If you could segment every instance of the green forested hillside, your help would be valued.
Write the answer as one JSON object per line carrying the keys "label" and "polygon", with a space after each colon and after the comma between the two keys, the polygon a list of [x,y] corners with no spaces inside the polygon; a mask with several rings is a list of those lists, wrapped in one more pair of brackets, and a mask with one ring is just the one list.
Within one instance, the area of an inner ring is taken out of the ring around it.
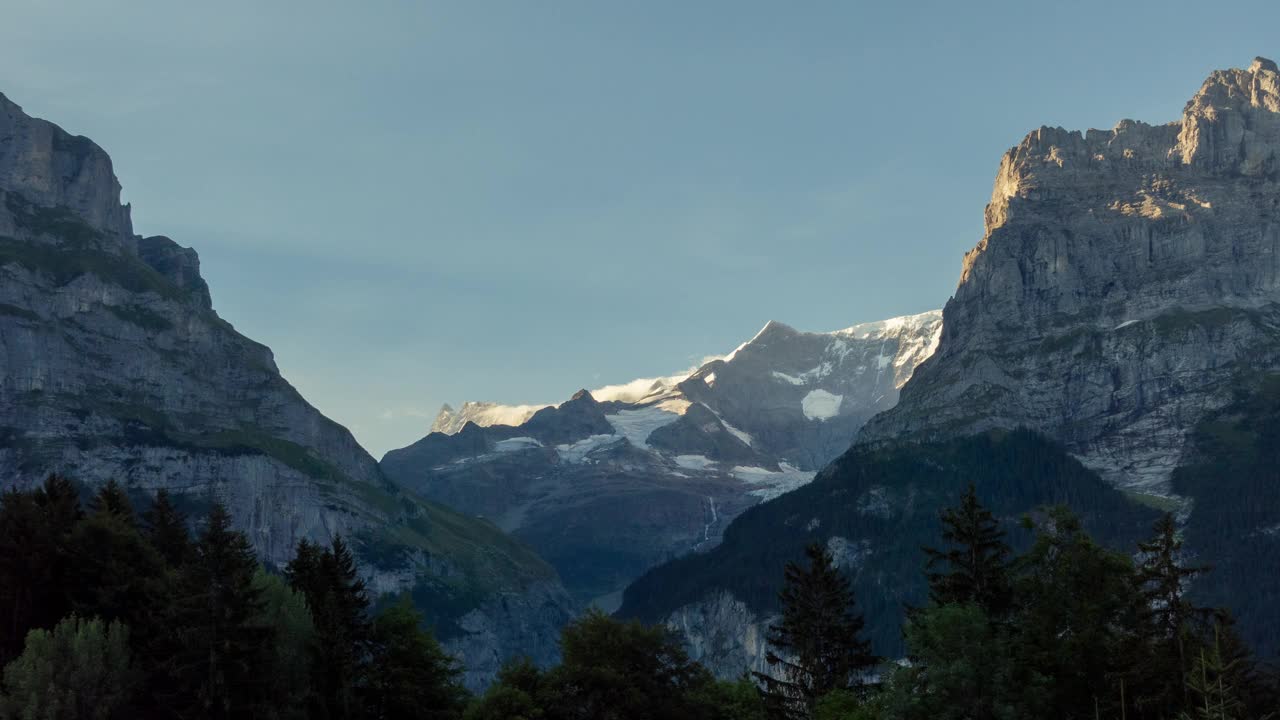
{"label": "green forested hillside", "polygon": [[1098,478],[1050,440],[1029,431],[994,432],[936,444],[899,446],[886,449],[853,448],[807,486],[745,512],[726,531],[723,543],[711,552],[684,557],[650,571],[627,589],[619,615],[654,621],[716,589],[727,589],[757,611],[774,611],[781,578],[777,568],[802,557],[806,544],[816,541],[840,548],[851,561],[845,564],[867,620],[867,633],[879,653],[892,657],[903,651],[901,629],[904,605],[924,605],[927,593],[921,569],[926,559],[921,547],[935,542],[940,532],[938,512],[971,485],[1009,531],[1014,548],[1026,547],[1031,535],[1019,525],[1022,516],[1047,505],[1066,504],[1079,516],[1088,532],[1108,546],[1129,549],[1148,533],[1158,511],[1133,501]]}
{"label": "green forested hillside", "polygon": [[1234,402],[1198,425],[1186,462],[1173,475],[1174,492],[1190,497],[1194,504],[1185,530],[1187,547],[1196,554],[1196,561],[1211,566],[1214,570],[1193,584],[1193,598],[1202,605],[1230,607],[1237,617],[1243,634],[1249,639],[1260,656],[1272,659],[1280,654],[1280,625],[1277,621],[1277,608],[1280,601],[1280,375],[1268,375],[1242,384]]}

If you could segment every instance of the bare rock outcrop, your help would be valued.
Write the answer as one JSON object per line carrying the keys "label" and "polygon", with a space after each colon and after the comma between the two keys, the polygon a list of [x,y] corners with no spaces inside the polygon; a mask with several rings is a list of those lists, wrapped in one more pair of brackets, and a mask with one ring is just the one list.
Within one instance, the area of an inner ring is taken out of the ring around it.
{"label": "bare rock outcrop", "polygon": [[265,562],[283,566],[301,538],[324,543],[340,532],[353,543],[363,571],[375,592],[412,591],[451,647],[469,667],[468,681],[475,687],[496,672],[499,659],[523,653],[545,662],[555,659],[559,626],[570,616],[571,604],[552,566],[490,524],[425,501],[393,484],[347,430],[316,411],[280,374],[269,348],[241,335],[214,312],[196,252],[164,237],[136,237],[108,155],[91,141],[29,116],[0,94],[0,489],[31,486],[55,471],[91,486],[116,478],[142,498],[164,487],[197,516],[215,499],[224,503]]}
{"label": "bare rock outcrop", "polygon": [[1197,420],[1230,400],[1233,384],[1248,373],[1280,368],[1280,75],[1274,62],[1259,58],[1248,68],[1212,72],[1177,122],[1155,126],[1124,119],[1111,130],[1070,131],[1043,126],[1003,156],[986,213],[984,237],[966,257],[955,296],[947,303],[938,351],[916,371],[896,407],[872,420],[861,432],[860,442],[954,437],[991,428],[1026,426],[1049,434],[1113,483],[1142,492],[1167,495],[1169,477]]}

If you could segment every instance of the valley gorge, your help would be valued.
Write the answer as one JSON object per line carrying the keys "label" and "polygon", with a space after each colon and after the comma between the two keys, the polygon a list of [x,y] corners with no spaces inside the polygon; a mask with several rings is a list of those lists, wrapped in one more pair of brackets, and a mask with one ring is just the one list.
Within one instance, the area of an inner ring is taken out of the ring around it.
{"label": "valley gorge", "polygon": [[1257,57],[1247,68],[1213,71],[1174,122],[1156,126],[1125,118],[1109,130],[1036,129],[1001,157],[979,241],[963,258],[958,285],[944,309],[810,333],[773,320],[731,352],[674,375],[579,391],[557,404],[503,405],[494,398],[442,408],[424,437],[375,461],[346,428],[321,414],[283,377],[269,348],[244,336],[217,313],[196,252],[164,236],[138,236],[107,152],[0,97],[0,490],[28,490],[55,473],[79,482],[84,495],[115,479],[141,509],[162,489],[195,521],[222,503],[268,570],[281,571],[301,541],[348,539],[371,596],[382,605],[407,596],[463,670],[462,685],[483,691],[508,660],[526,656],[542,668],[560,661],[560,630],[589,608],[677,631],[690,657],[724,680],[767,669],[767,628],[778,616],[783,567],[817,542],[851,580],[877,654],[904,657],[903,609],[928,603],[921,547],[938,542],[938,512],[972,485],[1020,551],[1033,541],[1022,520],[1066,504],[1098,542],[1131,554],[1163,512],[1173,513],[1190,559],[1216,568],[1189,586],[1196,602],[1232,609],[1244,638],[1267,660],[1280,657],[1273,607],[1280,601],[1280,512],[1276,452],[1280,445],[1280,67]]}

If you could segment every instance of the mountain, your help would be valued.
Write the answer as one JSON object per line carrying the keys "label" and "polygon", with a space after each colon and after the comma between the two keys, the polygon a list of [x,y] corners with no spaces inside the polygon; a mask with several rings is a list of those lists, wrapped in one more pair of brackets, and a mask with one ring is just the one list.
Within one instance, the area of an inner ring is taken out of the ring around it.
{"label": "mountain", "polygon": [[502,657],[523,652],[546,662],[555,658],[558,628],[569,615],[569,601],[552,566],[490,524],[421,499],[391,483],[348,431],[311,407],[280,374],[269,349],[241,335],[214,311],[196,252],[165,237],[137,237],[109,156],[91,141],[29,116],[0,94],[0,488],[29,487],[55,471],[92,486],[117,478],[143,503],[158,489],[167,489],[197,515],[214,499],[225,503],[264,561],[282,567],[301,538],[325,543],[338,532],[351,540],[374,593],[412,592],[449,647],[467,663],[469,684],[475,686],[494,673]]}
{"label": "mountain", "polygon": [[808,543],[824,544],[839,567],[852,579],[858,606],[868,622],[865,633],[877,653],[890,658],[902,656],[903,605],[923,606],[929,598],[922,571],[924,545],[937,545],[941,530],[937,510],[954,502],[972,482],[985,502],[1011,533],[1011,545],[1024,550],[1031,537],[1017,522],[1023,515],[1043,505],[1070,504],[1093,536],[1117,546],[1129,546],[1144,536],[1157,515],[1153,509],[1136,505],[1045,437],[1026,431],[999,431],[938,443],[898,445],[884,449],[857,446],[820,472],[812,483],[744,512],[725,530],[723,542],[710,552],[685,556],[651,570],[626,589],[619,615],[672,626],[684,634],[691,654],[723,678],[737,677],[745,670],[767,671],[764,640],[767,625],[775,620],[784,564],[802,557]]}
{"label": "mountain", "polygon": [[[695,653],[706,651],[758,663],[759,629],[772,610],[782,561],[799,555],[794,522],[811,514],[821,522],[805,538],[862,548],[845,567],[853,574],[883,652],[894,652],[899,616],[883,609],[919,595],[913,580],[893,576],[905,537],[917,545],[937,541],[935,527],[895,528],[950,501],[927,490],[971,476],[983,500],[1011,516],[1066,496],[1078,512],[1109,519],[1097,527],[1131,528],[1154,508],[1177,510],[1191,554],[1218,568],[1191,587],[1199,601],[1232,607],[1246,636],[1264,657],[1280,656],[1280,635],[1273,611],[1280,599],[1280,478],[1275,452],[1280,443],[1280,74],[1275,63],[1258,57],[1249,68],[1213,72],[1186,106],[1180,121],[1156,126],[1124,119],[1111,131],[1040,128],[1004,155],[995,181],[983,238],[965,258],[958,288],[945,308],[938,350],[916,370],[896,405],[865,424],[852,451],[802,491],[754,509],[725,531],[724,544],[711,554],[658,568],[627,590],[621,612],[692,628]],[[844,519],[833,531],[820,512],[830,507],[879,511],[891,525]],[[1032,452],[1048,461],[1022,467],[1020,485],[1000,471],[1010,456]],[[1013,430],[1016,443],[956,457],[957,448],[994,443]],[[896,472],[904,453],[936,463],[925,467]],[[726,578],[726,567],[770,568],[768,573]],[[1112,536],[1118,547],[1133,549],[1129,539]]]}
{"label": "mountain", "polygon": [[921,368],[896,408],[873,421],[861,434],[866,441],[911,437],[938,438],[997,427],[1032,427],[1047,433],[1113,483],[1139,492],[1168,495],[1170,479],[1197,419],[1231,400],[1233,385],[1242,374],[1280,368],[1280,199],[1276,184],[1280,166],[1280,78],[1274,62],[1258,58],[1248,70],[1215,71],[1186,106],[1181,121],[1157,126],[1124,119],[1111,131],[1074,132],[1046,127],[1033,132],[1003,157],[987,210],[985,235],[965,259],[958,288],[944,310],[945,329],[935,356]]}
{"label": "mountain", "polygon": [[445,405],[428,437],[384,456],[381,466],[396,482],[462,512],[481,515],[530,544],[557,568],[571,593],[580,601],[616,608],[620,589],[651,566],[669,558],[714,547],[727,523],[749,506],[809,482],[815,471],[845,450],[866,419],[897,402],[898,389],[935,346],[941,317],[937,311],[822,333],[806,333],[773,321],[727,356],[711,360],[691,372],[577,393],[559,406],[508,406],[468,402],[460,413]]}

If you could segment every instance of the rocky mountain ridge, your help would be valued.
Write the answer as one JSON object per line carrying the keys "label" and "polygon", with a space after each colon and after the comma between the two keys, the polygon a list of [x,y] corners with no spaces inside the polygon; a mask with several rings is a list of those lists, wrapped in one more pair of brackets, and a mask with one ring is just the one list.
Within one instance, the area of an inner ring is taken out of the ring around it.
{"label": "rocky mountain ridge", "polygon": [[1115,484],[1143,493],[1169,495],[1169,480],[1196,420],[1227,402],[1240,375],[1280,367],[1280,85],[1275,63],[1258,57],[1248,69],[1214,71],[1187,105],[1180,121],[1156,126],[1124,119],[1111,131],[1072,132],[1047,126],[1032,133],[1003,157],[986,213],[985,236],[965,258],[957,291],[944,310],[945,328],[937,352],[909,383],[898,406],[869,423],[860,436],[867,442],[949,437],[996,427],[1031,427],[1047,433]]}
{"label": "rocky mountain ridge", "polygon": [[422,500],[392,484],[348,431],[311,407],[281,375],[268,348],[241,335],[214,312],[196,252],[164,237],[136,237],[109,156],[88,138],[72,136],[51,123],[30,117],[0,94],[0,488],[26,487],[57,471],[90,486],[115,478],[143,500],[164,487],[197,516],[213,498],[225,503],[266,563],[284,565],[300,538],[326,542],[338,532],[351,539],[374,593],[412,592],[468,668],[468,682],[475,687],[495,672],[502,658],[519,652],[547,662],[556,656],[558,629],[572,609],[553,568],[491,525]]}
{"label": "rocky mountain ridge", "polygon": [[[823,333],[804,333],[774,321],[728,355],[708,361],[691,372],[577,393],[560,406],[507,406],[467,402],[461,414],[446,405],[434,425],[455,432],[433,432],[415,444],[387,454],[381,464],[391,478],[451,507],[487,518],[526,541],[557,567],[577,599],[612,609],[623,586],[653,564],[681,554],[713,548],[726,524],[744,509],[808,482],[817,469],[846,449],[865,419],[896,402],[898,390],[918,363],[934,349],[941,316],[936,311]],[[501,418],[524,418],[518,426],[496,423]]]}
{"label": "rocky mountain ridge", "polygon": [[[917,368],[896,405],[865,424],[851,453],[798,492],[750,510],[726,530],[724,543],[705,560],[691,557],[659,567],[628,588],[622,612],[693,629],[689,648],[728,677],[759,661],[759,635],[771,611],[771,580],[733,577],[719,568],[781,565],[789,541],[793,558],[812,540],[858,548],[845,564],[872,615],[903,602],[885,588],[905,589],[913,576],[885,577],[903,530],[868,530],[875,519],[926,518],[949,498],[925,499],[919,492],[969,474],[988,505],[1004,506],[1008,522],[1035,504],[1011,502],[1011,492],[1030,495],[1074,477],[1060,489],[1077,511],[1095,511],[1078,497],[1079,487],[1098,485],[1050,450],[1036,450],[1061,468],[1049,473],[1041,460],[996,483],[987,467],[1004,452],[993,446],[963,461],[939,459],[918,472],[938,477],[912,495],[913,472],[893,482],[870,482],[890,463],[957,445],[998,442],[1013,429],[1029,428],[1076,459],[1130,503],[1130,510],[1095,486],[1093,502],[1106,509],[1111,527],[1130,525],[1156,508],[1179,510],[1191,551],[1219,568],[1191,589],[1201,601],[1233,608],[1247,637],[1265,657],[1280,650],[1273,610],[1280,588],[1269,569],[1280,555],[1280,500],[1271,455],[1280,416],[1280,169],[1280,74],[1275,63],[1259,57],[1248,68],[1212,72],[1176,122],[1156,126],[1125,119],[1110,131],[1039,128],[1003,156],[985,215],[985,236],[965,258],[956,295],[946,304],[938,350]],[[841,502],[852,508],[812,526],[795,522]],[[896,614],[871,625],[889,643],[897,635]],[[915,525],[921,544],[929,541],[928,526]],[[735,661],[721,666],[710,651]]]}

